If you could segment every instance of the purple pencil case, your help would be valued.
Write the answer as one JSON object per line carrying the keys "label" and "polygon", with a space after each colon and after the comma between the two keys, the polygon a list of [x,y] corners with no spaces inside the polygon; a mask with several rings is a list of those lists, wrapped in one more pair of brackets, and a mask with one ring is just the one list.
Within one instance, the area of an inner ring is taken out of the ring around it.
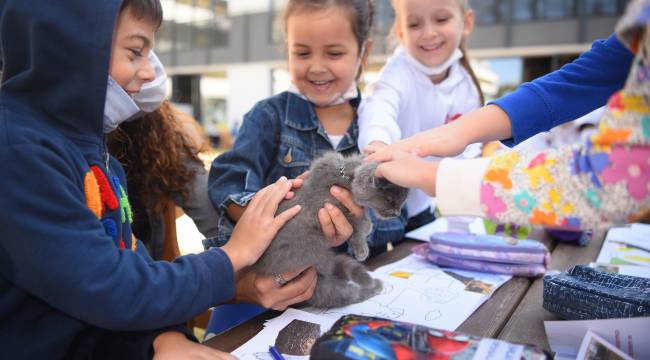
{"label": "purple pencil case", "polygon": [[432,234],[429,242],[415,247],[413,251],[417,254],[424,257],[429,261],[440,266],[458,268],[476,271],[528,277],[536,277],[544,274],[550,261],[550,254],[544,245],[538,241],[526,239],[520,240],[501,236],[464,233],[441,232]]}

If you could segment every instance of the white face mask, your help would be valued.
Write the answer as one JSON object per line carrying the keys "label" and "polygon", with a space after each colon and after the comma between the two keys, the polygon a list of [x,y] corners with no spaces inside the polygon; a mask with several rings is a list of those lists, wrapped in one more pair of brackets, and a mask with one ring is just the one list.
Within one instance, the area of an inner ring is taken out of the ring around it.
{"label": "white face mask", "polygon": [[463,57],[462,51],[458,47],[454,51],[445,62],[439,65],[431,67],[423,64],[411,55],[404,47],[400,46],[398,49],[398,53],[404,54],[405,58],[411,66],[412,66],[417,70],[423,73],[427,76],[437,76],[442,74],[449,69],[451,65]]}
{"label": "white face mask", "polygon": [[107,89],[103,119],[103,132],[108,133],[114,130],[123,122],[133,117],[140,111],[140,109],[135,102],[122,87],[109,76],[108,79]]}
{"label": "white face mask", "polygon": [[[345,92],[337,94],[330,100],[325,102],[317,102],[311,99],[307,96],[303,94],[293,82],[290,85],[288,91],[296,95],[305,100],[310,102],[319,107],[325,107],[339,105],[358,97],[357,81],[355,79],[350,86]],[[361,64],[361,60],[364,54],[366,46],[366,42],[364,42],[361,47],[360,53],[358,58],[355,64],[355,69],[354,73],[357,74],[360,68]]]}
{"label": "white face mask", "polygon": [[154,68],[156,76],[154,80],[143,84],[140,91],[131,97],[109,76],[105,106],[103,127],[104,133],[109,133],[116,129],[122,122],[134,120],[145,114],[157,110],[166,97],[166,84],[167,76],[163,66],[158,58],[152,50],[149,56],[149,60]]}
{"label": "white face mask", "polygon": [[142,112],[148,113],[152,112],[159,108],[161,104],[165,99],[167,94],[167,88],[166,84],[167,80],[167,76],[164,68],[158,57],[151,51],[148,59],[154,68],[156,77],[153,81],[143,84],[140,91],[133,95],[133,99]]}

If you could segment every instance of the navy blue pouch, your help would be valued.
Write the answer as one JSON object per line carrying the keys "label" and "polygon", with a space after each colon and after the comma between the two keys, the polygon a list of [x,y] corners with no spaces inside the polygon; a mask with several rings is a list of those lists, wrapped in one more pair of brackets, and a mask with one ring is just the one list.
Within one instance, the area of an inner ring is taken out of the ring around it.
{"label": "navy blue pouch", "polygon": [[618,274],[603,272],[584,265],[577,265],[565,273],[551,274],[544,275],[543,298],[543,307],[565,319],[572,320],[603,319],[650,316],[650,279]]}
{"label": "navy blue pouch", "polygon": [[584,247],[588,245],[593,236],[593,231],[580,231],[557,229],[551,229],[547,228],[545,230],[548,235],[554,239],[559,242],[572,244]]}

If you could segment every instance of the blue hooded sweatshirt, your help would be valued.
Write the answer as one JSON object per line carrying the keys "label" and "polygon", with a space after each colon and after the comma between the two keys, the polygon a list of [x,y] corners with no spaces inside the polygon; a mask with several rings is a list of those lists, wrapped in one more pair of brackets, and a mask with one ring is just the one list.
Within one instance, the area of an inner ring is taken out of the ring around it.
{"label": "blue hooded sweatshirt", "polygon": [[201,254],[181,257],[173,262],[156,262],[149,257],[143,244],[132,239],[124,174],[118,162],[107,155],[102,128],[113,29],[121,0],[2,0],[0,4],[0,51],[3,67],[0,98],[0,228],[0,349],[3,357],[14,359],[29,358],[55,359],[69,356],[82,337],[99,330],[117,332],[151,331],[182,323],[212,306],[230,299],[234,293],[234,276],[231,262],[223,251],[216,248]]}

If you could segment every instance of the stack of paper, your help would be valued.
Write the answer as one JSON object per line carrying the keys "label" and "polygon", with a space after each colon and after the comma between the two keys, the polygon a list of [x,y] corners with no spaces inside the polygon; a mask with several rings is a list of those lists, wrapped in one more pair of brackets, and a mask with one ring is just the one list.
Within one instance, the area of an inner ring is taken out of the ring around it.
{"label": "stack of paper", "polygon": [[650,225],[642,224],[631,224],[630,226],[618,228],[612,228],[608,232],[599,255],[595,263],[589,265],[603,271],[612,272],[628,275],[650,278]]}
{"label": "stack of paper", "polygon": [[545,328],[550,348],[555,354],[555,360],[580,359],[608,359],[625,358],[625,356],[615,356],[590,357],[588,353],[593,352],[595,346],[600,353],[610,354],[605,348],[610,347],[618,350],[611,350],[617,355],[621,352],[634,359],[650,359],[650,342],[648,342],[648,329],[650,329],[650,317],[643,318],[612,319],[596,320],[564,321],[545,321]]}

